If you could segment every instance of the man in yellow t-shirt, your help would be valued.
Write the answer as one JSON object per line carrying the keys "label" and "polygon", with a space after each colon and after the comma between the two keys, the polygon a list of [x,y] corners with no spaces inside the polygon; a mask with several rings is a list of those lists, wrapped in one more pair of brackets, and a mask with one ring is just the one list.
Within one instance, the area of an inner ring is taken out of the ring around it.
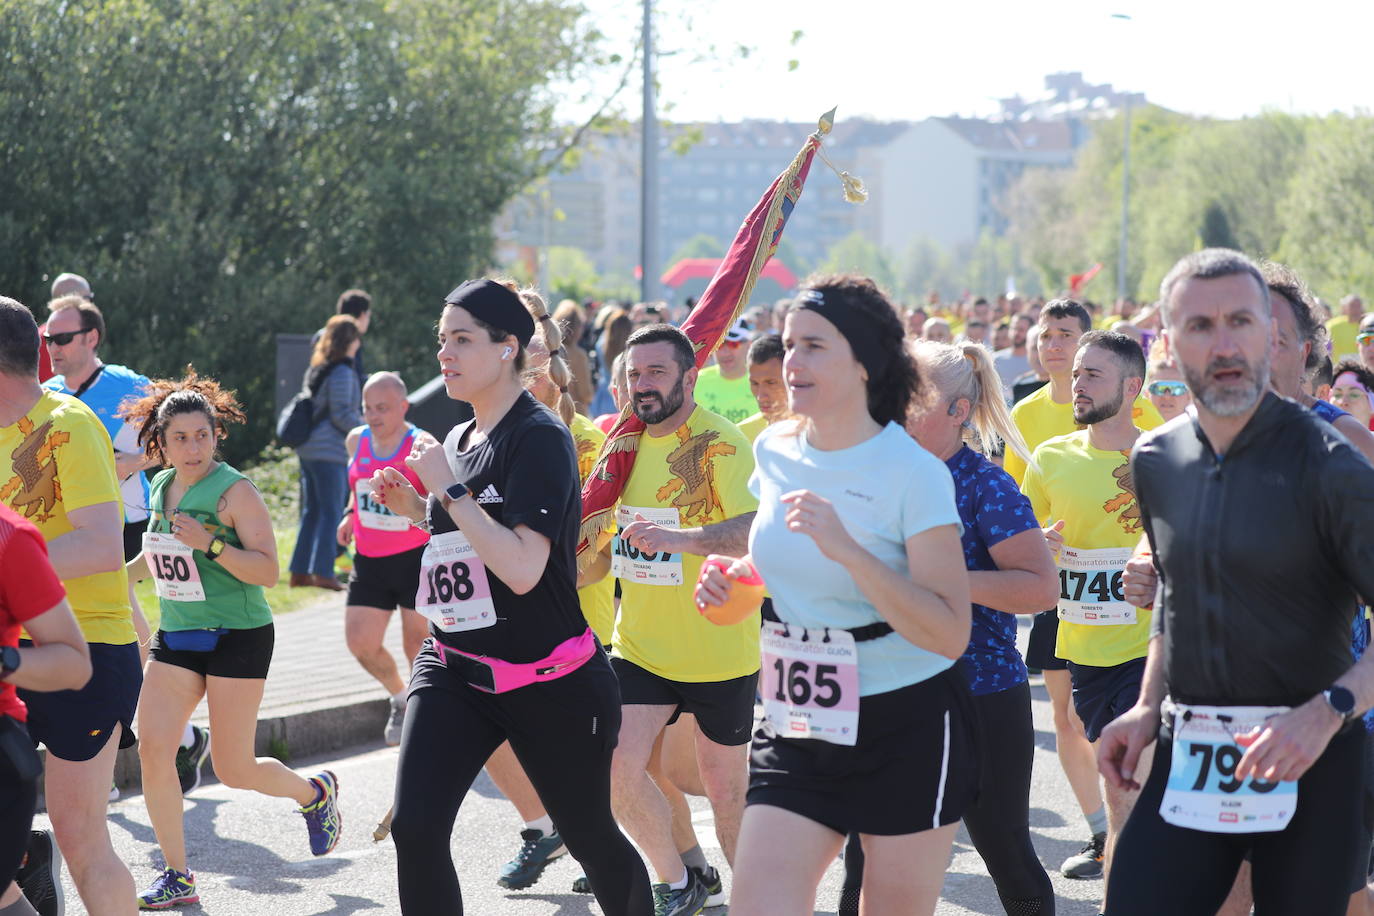
{"label": "man in yellow t-shirt", "polygon": [[[1141,536],[1143,525],[1130,472],[1129,453],[1140,433],[1132,418],[1131,404],[1142,389],[1146,368],[1142,351],[1130,338],[1112,331],[1094,331],[1083,336],[1073,367],[1073,418],[1086,429],[1046,441],[1035,450],[1022,487],[1055,552],[1061,583],[1056,654],[1067,660],[1073,688],[1074,705],[1088,741],[1095,743],[1105,725],[1136,704],[1148,649],[1151,612],[1124,602],[1122,579],[1124,568]],[[1110,870],[1111,849],[1138,793],[1114,788],[1108,783],[1105,795],[1108,818],[1104,873]]]}
{"label": "man in yellow t-shirt", "polygon": [[[1071,687],[1066,662],[1055,653],[1059,620],[1054,610],[1035,615],[1026,653],[1026,665],[1041,670],[1052,704],[1056,733],[1056,748],[1061,764],[1088,821],[1091,837],[1081,852],[1062,863],[1060,872],[1069,877],[1094,878],[1100,876],[1106,832],[1105,814],[1097,786],[1098,774],[1093,750],[1076,729],[1069,710]],[[1053,299],[1043,307],[1032,333],[1039,359],[1051,381],[1015,405],[1011,415],[1031,452],[1046,441],[1082,428],[1075,420],[1072,402],[1073,363],[1081,337],[1091,329],[1091,316],[1081,304],[1071,299]],[[1139,429],[1151,430],[1163,423],[1157,409],[1144,396],[1136,396],[1131,409],[1132,419]],[[1004,457],[1004,469],[1021,485],[1027,470],[1025,462],[1010,449]]]}
{"label": "man in yellow t-shirt", "polygon": [[1331,349],[1331,359],[1334,364],[1346,359],[1358,359],[1358,346],[1356,338],[1364,313],[1363,301],[1359,296],[1352,294],[1342,297],[1341,304],[1342,314],[1327,321],[1326,326],[1330,335]]}
{"label": "man in yellow t-shirt", "polygon": [[787,390],[783,377],[783,361],[785,353],[780,336],[776,334],[767,334],[755,339],[748,350],[748,371],[750,391],[760,411],[737,424],[752,445],[759,433],[773,423],[786,417],[788,410]]}
{"label": "man in yellow t-shirt", "polygon": [[739,319],[728,332],[724,341],[715,353],[716,364],[700,370],[696,388],[696,403],[736,424],[752,414],[755,404],[747,375],[746,354],[752,332],[745,319]]}
{"label": "man in yellow t-shirt", "polygon": [[612,662],[620,681],[624,712],[612,770],[613,803],[621,825],[642,849],[666,890],[659,892],[670,912],[693,912],[706,901],[709,876],[683,865],[674,842],[668,801],[646,773],[654,741],[681,712],[694,714],[700,777],[714,811],[717,836],[727,860],[732,863],[744,805],[747,771],[746,761],[760,661],[758,613],[733,626],[715,626],[699,613],[692,592],[705,554],[744,555],[757,501],[747,487],[754,466],[748,442],[734,424],[694,403],[696,376],[693,346],[682,332],[666,324],[636,330],[626,345],[627,379],[632,408],[647,425],[617,509],[618,534],[612,544],[612,573],[621,580],[622,602],[612,641]]}
{"label": "man in yellow t-shirt", "polygon": [[98,417],[78,399],[42,389],[37,378],[39,333],[31,312],[16,300],[0,297],[0,499],[39,528],[47,544],[51,562],[66,588],[70,605],[91,651],[92,677],[82,690],[43,693],[19,690],[28,708],[28,729],[34,740],[48,747],[44,788],[58,844],[66,856],[79,893],[89,910],[105,913],[135,913],[135,889],[131,874],[112,849],[104,812],[118,748],[133,744],[132,724],[142,678],[123,557],[123,512],[110,437]]}

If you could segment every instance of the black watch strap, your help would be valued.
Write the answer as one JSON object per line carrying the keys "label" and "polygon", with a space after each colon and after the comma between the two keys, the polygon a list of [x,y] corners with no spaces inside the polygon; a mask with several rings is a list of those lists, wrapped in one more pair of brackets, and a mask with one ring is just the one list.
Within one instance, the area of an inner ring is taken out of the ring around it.
{"label": "black watch strap", "polygon": [[6,679],[22,665],[22,656],[17,648],[13,646],[0,647],[0,679]]}

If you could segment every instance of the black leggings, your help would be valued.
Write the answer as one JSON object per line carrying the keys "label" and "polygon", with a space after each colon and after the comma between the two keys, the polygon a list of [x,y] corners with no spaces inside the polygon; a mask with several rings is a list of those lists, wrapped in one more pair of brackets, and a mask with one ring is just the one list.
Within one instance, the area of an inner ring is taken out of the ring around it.
{"label": "black leggings", "polygon": [[[1024,683],[1005,690],[972,698],[979,729],[980,792],[975,802],[965,809],[963,822],[995,885],[1008,916],[1054,916],[1055,907],[1052,884],[1033,847],[1029,827],[1029,801],[1034,750],[1034,736],[1029,685]],[[861,887],[864,858],[858,835],[850,834],[845,851],[845,878],[841,914],[851,905],[857,913],[858,892]]]}
{"label": "black leggings", "polygon": [[37,798],[37,776],[40,766],[36,751],[23,724],[8,716],[0,716],[0,890],[6,888],[17,872],[26,852]]}
{"label": "black leggings", "polygon": [[570,675],[495,696],[468,687],[436,661],[428,644],[417,659],[400,748],[392,832],[396,847],[401,911],[406,916],[462,916],[460,887],[449,848],[458,808],[489,756],[507,739],[574,858],[583,866],[602,911],[609,916],[646,916],[654,910],[646,867],[612,817],[610,799],[610,766],[620,724],[620,696],[614,675],[601,652]]}
{"label": "black leggings", "polygon": [[1117,842],[1106,904],[1108,916],[1214,914],[1227,897],[1246,852],[1250,852],[1256,916],[1302,913],[1306,916],[1338,916],[1345,913],[1356,875],[1367,865],[1368,850],[1359,848],[1365,731],[1358,726],[1333,738],[1324,752],[1298,782],[1298,803],[1292,819],[1283,831],[1246,834],[1220,834],[1173,826],[1158,814],[1169,772],[1173,741],[1163,734],[1156,743],[1152,770]]}

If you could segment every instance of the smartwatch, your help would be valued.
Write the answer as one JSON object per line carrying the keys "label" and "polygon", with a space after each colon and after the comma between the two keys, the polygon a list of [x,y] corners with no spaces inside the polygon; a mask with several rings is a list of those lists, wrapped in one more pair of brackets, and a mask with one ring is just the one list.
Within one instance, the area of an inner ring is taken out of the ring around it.
{"label": "smartwatch", "polygon": [[223,538],[216,536],[211,541],[205,551],[206,558],[213,561],[217,560],[227,545]]}
{"label": "smartwatch", "polygon": [[17,648],[13,646],[0,647],[0,680],[6,680],[13,673],[19,669],[22,663],[22,656]]}
{"label": "smartwatch", "polygon": [[447,512],[453,502],[464,497],[470,493],[469,487],[462,483],[455,483],[444,490],[439,499],[442,509]]}
{"label": "smartwatch", "polygon": [[1329,707],[1338,714],[1344,722],[1348,722],[1354,717],[1356,706],[1355,698],[1352,692],[1346,688],[1338,685],[1334,685],[1322,693]]}

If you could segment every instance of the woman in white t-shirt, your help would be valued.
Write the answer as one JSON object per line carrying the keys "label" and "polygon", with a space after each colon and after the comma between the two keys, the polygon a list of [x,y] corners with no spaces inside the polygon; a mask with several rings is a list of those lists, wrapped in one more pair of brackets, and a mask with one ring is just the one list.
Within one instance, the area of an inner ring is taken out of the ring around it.
{"label": "woman in white t-shirt", "polygon": [[[779,622],[764,626],[761,688],[766,714],[751,747],[751,781],[734,871],[731,916],[813,913],[816,886],[849,832],[860,834],[867,857],[864,891],[869,913],[932,913],[939,896],[957,823],[975,791],[977,768],[968,687],[953,666],[970,639],[970,600],[952,479],[946,466],[910,438],[901,426],[919,382],[896,312],[870,279],[840,275],[809,283],[786,320],[784,373],[793,420],[773,425],[756,440],[753,486],[761,504],[750,537],[751,557],[768,586]],[[708,572],[698,592],[698,602],[720,604],[748,565],[735,561],[726,573]]]}

